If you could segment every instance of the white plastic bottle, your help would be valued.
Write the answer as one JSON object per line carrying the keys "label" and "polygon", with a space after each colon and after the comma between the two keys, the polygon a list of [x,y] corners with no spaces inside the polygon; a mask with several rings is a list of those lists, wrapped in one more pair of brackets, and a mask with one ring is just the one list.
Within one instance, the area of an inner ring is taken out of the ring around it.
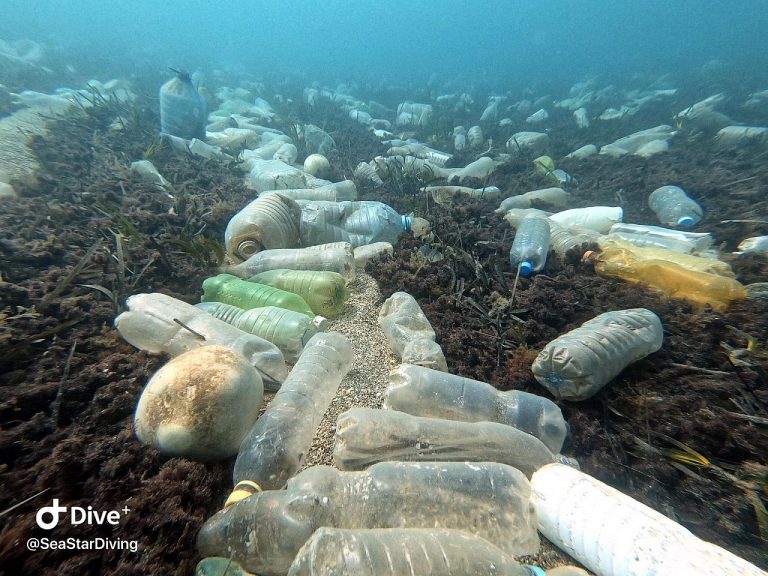
{"label": "white plastic bottle", "polygon": [[302,203],[301,225],[300,230],[302,245],[308,246],[339,241],[349,242],[355,247],[381,241],[396,244],[401,233],[410,229],[412,217],[400,215],[391,207],[380,202],[370,201],[344,202],[311,201]]}
{"label": "white plastic bottle", "polygon": [[537,470],[531,481],[533,490],[532,501],[537,513],[539,530],[553,543],[599,576],[650,576],[665,575],[688,576],[765,576],[765,572],[722,548],[699,539],[681,525],[651,508],[586,474],[562,464],[552,464]]}
{"label": "white plastic bottle", "polygon": [[579,230],[589,230],[603,234],[608,232],[613,225],[622,221],[623,215],[623,209],[620,207],[604,206],[590,206],[590,207],[570,209],[552,214],[549,218],[564,227]]}
{"label": "white plastic bottle", "polygon": [[519,267],[519,274],[524,277],[530,276],[534,272],[540,272],[545,267],[550,241],[550,229],[549,222],[543,218],[534,217],[523,219],[518,226],[509,255],[511,265],[516,271]]}
{"label": "white plastic bottle", "polygon": [[654,190],[648,198],[648,204],[662,224],[669,226],[691,227],[703,218],[703,210],[700,205],[686,194],[685,190],[677,186],[667,185]]}
{"label": "white plastic bottle", "polygon": [[314,246],[307,248],[265,250],[254,254],[245,261],[233,266],[224,267],[223,271],[245,279],[266,271],[278,269],[327,271],[337,272],[349,280],[354,279],[356,269],[353,248],[349,243],[342,243],[322,250],[320,246]]}

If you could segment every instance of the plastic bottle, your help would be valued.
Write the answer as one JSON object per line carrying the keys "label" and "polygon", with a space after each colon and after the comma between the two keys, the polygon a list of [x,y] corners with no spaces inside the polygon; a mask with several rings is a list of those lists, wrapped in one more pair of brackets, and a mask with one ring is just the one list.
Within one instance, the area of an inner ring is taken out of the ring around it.
{"label": "plastic bottle", "polygon": [[600,576],[654,576],[658,575],[703,576],[737,575],[742,576],[765,576],[765,572],[724,549],[699,539],[681,525],[649,507],[584,473],[560,464],[550,464],[536,472],[531,481],[533,492],[532,501],[537,510],[539,530],[553,543]]}
{"label": "plastic bottle", "polygon": [[338,246],[322,249],[318,246],[300,249],[276,249],[259,252],[255,254],[242,263],[224,268],[226,272],[243,278],[247,278],[268,270],[281,269],[328,271],[333,271],[342,274],[348,281],[355,278],[355,264],[352,246],[346,242]]}
{"label": "plastic bottle", "polygon": [[703,211],[700,205],[688,196],[682,188],[669,185],[658,188],[651,193],[648,199],[648,205],[663,225],[672,226],[690,227],[699,222],[703,216]]}
{"label": "plastic bottle", "polygon": [[176,76],[161,86],[159,95],[160,101],[161,132],[188,140],[194,138],[205,138],[205,124],[207,120],[206,103],[193,84],[188,72],[174,70]]}
{"label": "plastic bottle", "polygon": [[310,317],[294,311],[272,306],[244,310],[232,305],[220,302],[201,302],[195,306],[214,317],[224,321],[244,331],[260,337],[276,345],[282,352],[286,361],[295,363],[309,339],[317,333],[327,331],[327,321],[323,316]]}
{"label": "plastic bottle", "polygon": [[234,468],[234,485],[243,480],[255,482],[261,489],[279,489],[300,469],[311,445],[314,434],[340,383],[352,366],[352,349],[346,337],[338,332],[328,332],[314,335],[306,345],[303,352],[266,410],[243,441]]}
{"label": "plastic bottle", "polygon": [[546,263],[550,240],[550,228],[548,220],[543,218],[534,217],[522,219],[517,229],[510,252],[510,262],[514,269],[518,269],[521,276],[526,277],[543,269]]}
{"label": "plastic bottle", "polygon": [[369,201],[347,202],[332,202],[317,201],[303,203],[300,230],[302,244],[306,246],[338,241],[347,241],[355,247],[380,241],[389,242],[394,245],[403,231],[410,230],[412,216],[401,216],[391,207],[380,202]]}
{"label": "plastic bottle", "polygon": [[570,194],[561,188],[557,187],[552,187],[548,188],[530,191],[520,195],[505,198],[494,212],[503,214],[512,209],[530,209],[533,203],[541,203],[553,206],[555,208],[565,208],[570,200]]}
{"label": "plastic bottle", "polygon": [[305,300],[315,314],[330,318],[334,318],[343,313],[345,302],[349,296],[349,291],[346,287],[345,278],[340,274],[330,271],[318,271],[278,269],[262,272],[250,278],[249,281],[267,285],[297,294]]}
{"label": "plastic bottle", "polygon": [[245,310],[267,306],[275,306],[298,312],[313,317],[314,313],[304,299],[299,295],[262,284],[241,279],[230,274],[220,274],[214,277],[210,277],[204,280],[202,302],[221,302],[233,305]]}
{"label": "plastic bottle", "polygon": [[603,313],[547,344],[534,361],[532,367],[534,377],[556,397],[568,400],[584,400],[592,396],[630,364],[660,349],[663,341],[663,329],[660,319],[650,310],[643,308],[634,308]]}
{"label": "plastic bottle", "polygon": [[354,248],[354,252],[355,266],[360,269],[364,269],[368,261],[373,258],[385,255],[393,256],[394,249],[391,243],[387,242],[378,242]]}
{"label": "plastic bottle", "polygon": [[247,205],[230,219],[225,232],[225,246],[228,254],[239,262],[247,259],[256,253],[264,249],[292,248],[300,246],[299,225],[301,217],[301,209],[293,200],[279,193],[270,192],[261,195]]}
{"label": "plastic bottle", "polygon": [[602,236],[598,233],[590,230],[582,230],[577,232],[562,226],[554,221],[550,220],[550,229],[551,233],[550,242],[550,249],[562,257],[571,249],[576,248],[580,248],[583,244],[595,242]]}
{"label": "plastic bottle", "polygon": [[655,226],[621,223],[611,227],[608,237],[624,240],[641,247],[653,247],[664,248],[682,253],[696,253],[705,252],[711,249],[713,245],[713,237],[708,233],[696,233],[685,231],[669,229]]}
{"label": "plastic bottle", "polygon": [[471,526],[474,533],[512,555],[535,553],[540,547],[531,503],[529,482],[521,472],[506,465],[493,463],[414,463],[388,462],[375,465],[363,472],[342,472],[328,466],[316,466],[306,469],[288,482],[287,490],[256,493],[217,513],[205,523],[198,537],[198,548],[202,555],[230,555],[248,570],[269,576],[286,573],[299,550],[317,528],[325,526],[352,529],[379,528],[404,528],[461,529]]}
{"label": "plastic bottle", "polygon": [[340,470],[359,470],[379,462],[396,460],[401,461],[426,462],[434,461],[499,462],[515,467],[528,477],[540,467],[559,460],[539,439],[516,428],[492,422],[469,422],[414,416],[403,412],[365,408],[352,408],[339,416],[337,420],[334,453],[334,463]]}
{"label": "plastic bottle", "polygon": [[290,189],[281,190],[280,194],[295,200],[324,201],[338,202],[343,201],[353,201],[357,199],[357,190],[353,181],[349,180],[345,180],[340,182],[330,184],[314,188]]}
{"label": "plastic bottle", "polygon": [[560,452],[569,430],[559,407],[549,399],[518,390],[500,391],[487,383],[414,365],[402,364],[390,372],[389,385],[384,396],[383,408],[421,416],[471,422],[485,421],[503,424],[517,428],[538,438],[555,454]]}
{"label": "plastic bottle", "polygon": [[602,250],[614,248],[620,248],[628,251],[639,261],[657,260],[676,264],[689,270],[728,277],[735,277],[734,272],[729,264],[718,259],[702,257],[689,254],[685,254],[664,248],[656,247],[641,247],[617,238],[615,239],[608,236],[603,236],[598,243]]}
{"label": "plastic bottle", "polygon": [[435,333],[429,321],[414,298],[406,292],[394,292],[383,304],[379,313],[378,321],[392,349],[404,362],[422,365],[439,370],[447,370],[446,361],[441,347],[428,344],[435,341]]}
{"label": "plastic bottle", "polygon": [[641,284],[652,289],[665,293],[671,297],[685,299],[699,307],[708,305],[717,311],[725,311],[732,302],[744,299],[746,295],[744,287],[736,280],[718,275],[689,270],[671,262],[659,260],[641,260],[628,250],[617,247],[611,247],[594,256],[595,271],[603,277],[620,279]]}
{"label": "plastic bottle", "polygon": [[460,530],[434,529],[404,529],[400,528],[359,530],[351,530],[323,527],[318,529],[299,551],[288,572],[288,576],[400,576],[404,575],[463,576],[493,575],[498,576],[535,576],[530,568],[520,564],[497,547],[474,534]]}
{"label": "plastic bottle", "polygon": [[622,221],[623,215],[623,209],[620,207],[602,206],[592,206],[584,208],[578,208],[561,211],[548,217],[550,219],[567,228],[582,230],[591,230],[602,234],[608,232],[613,225]]}
{"label": "plastic bottle", "polygon": [[174,357],[194,348],[214,344],[222,345],[244,356],[259,372],[263,379],[265,390],[276,390],[288,374],[283,355],[275,345],[262,338],[245,332],[211,316],[192,305],[160,293],[134,294],[126,300],[128,310],[115,318],[115,326],[124,339],[139,349],[154,353],[166,353]]}

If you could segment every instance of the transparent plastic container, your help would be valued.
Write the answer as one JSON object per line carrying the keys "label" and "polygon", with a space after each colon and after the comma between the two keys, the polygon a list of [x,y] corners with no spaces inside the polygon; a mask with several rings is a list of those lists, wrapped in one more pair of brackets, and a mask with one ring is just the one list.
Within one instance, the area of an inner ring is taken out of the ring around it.
{"label": "transparent plastic container", "polygon": [[369,260],[373,258],[385,255],[393,255],[394,250],[392,244],[388,242],[374,242],[376,243],[369,244],[355,248],[354,253],[355,264],[357,268],[363,269]]}
{"label": "transparent plastic container", "polygon": [[612,226],[622,221],[623,215],[623,210],[621,207],[601,206],[590,206],[590,207],[570,209],[553,214],[548,218],[564,227],[579,230],[590,230],[602,234],[608,232]]}
{"label": "transparent plastic container", "polygon": [[652,192],[648,199],[648,205],[663,225],[689,227],[698,223],[703,218],[703,210],[697,202],[688,196],[683,188],[668,185],[660,187]]}
{"label": "transparent plastic container", "polygon": [[275,345],[262,338],[245,332],[223,321],[214,318],[190,304],[160,293],[136,294],[126,300],[128,310],[117,316],[114,323],[123,338],[137,348],[153,353],[166,353],[173,357],[202,346],[216,344],[224,346],[244,356],[263,378],[265,390],[276,390],[286,377],[287,371],[283,354]]}
{"label": "transparent plastic container", "polygon": [[348,280],[353,280],[355,276],[355,265],[353,249],[349,243],[341,243],[333,247],[314,246],[309,248],[291,249],[275,249],[263,251],[255,254],[240,264],[233,266],[223,267],[226,272],[243,278],[247,278],[268,270],[280,269],[328,271],[338,272]]}
{"label": "transparent plastic container", "polygon": [[620,239],[603,236],[598,243],[603,250],[608,250],[612,248],[617,248],[629,251],[638,261],[648,261],[655,260],[672,263],[689,270],[733,278],[735,274],[729,264],[718,259],[698,256],[691,254],[686,254],[659,247],[641,247]]}
{"label": "transparent plastic container", "polygon": [[691,253],[704,252],[711,249],[714,241],[712,236],[708,233],[696,233],[685,231],[669,229],[655,226],[621,223],[611,227],[607,238],[618,238],[640,247],[651,247],[664,248],[682,253]]}
{"label": "transparent plastic container", "polygon": [[329,318],[334,318],[343,313],[345,303],[349,296],[349,291],[346,287],[346,280],[341,274],[330,271],[314,271],[277,269],[260,273],[250,278],[249,281],[267,285],[297,294],[303,298],[311,308],[314,313]]}
{"label": "transparent plastic container", "polygon": [[357,199],[357,190],[353,181],[349,180],[333,183],[315,188],[289,189],[281,190],[280,194],[295,200],[326,201],[336,202],[345,201],[353,201]]}
{"label": "transparent plastic container", "polygon": [[205,139],[207,115],[205,100],[201,97],[187,72],[175,70],[176,76],[161,86],[159,95],[160,105],[161,132],[170,135],[189,140],[193,138]]}
{"label": "transparent plastic container", "polygon": [[707,305],[718,311],[725,311],[731,303],[746,298],[746,292],[744,286],[734,279],[714,274],[690,270],[672,262],[661,260],[642,260],[628,250],[617,247],[612,247],[604,250],[595,257],[595,271],[602,277],[615,278],[637,283],[666,294],[673,298],[679,298],[687,300],[700,308]]}
{"label": "transparent plastic container", "polygon": [[220,302],[205,302],[194,305],[199,309],[244,331],[260,337],[276,345],[282,352],[286,361],[291,363],[295,363],[309,339],[317,333],[326,331],[328,323],[324,317],[318,316],[312,318],[304,314],[282,308],[271,306],[244,310],[232,305]]}
{"label": "transparent plastic container", "polygon": [[575,231],[562,226],[556,222],[550,220],[550,230],[551,234],[550,241],[550,249],[562,257],[570,250],[574,248],[580,248],[583,244],[595,242],[603,236],[598,233],[588,230]]}
{"label": "transparent plastic container", "polygon": [[379,313],[378,321],[393,351],[406,362],[423,365],[440,370],[448,370],[444,355],[440,347],[429,345],[427,341],[435,342],[435,333],[429,321],[414,298],[406,292],[394,292],[383,304]]}
{"label": "transparent plastic container", "polygon": [[243,480],[253,481],[265,490],[282,488],[288,479],[300,470],[310,446],[316,430],[342,380],[352,366],[353,355],[351,347],[346,337],[338,332],[327,332],[314,335],[306,345],[303,352],[266,410],[243,441],[234,468],[234,485]]}
{"label": "transparent plastic container", "polygon": [[248,281],[229,274],[220,274],[214,277],[210,277],[203,281],[203,291],[202,302],[221,302],[233,305],[245,310],[267,306],[274,306],[291,310],[313,317],[313,311],[302,297],[297,294],[266,285]]}
{"label": "transparent plastic container", "polygon": [[395,245],[402,231],[410,230],[411,216],[402,216],[389,206],[380,202],[369,201],[347,202],[331,202],[317,201],[303,203],[300,230],[302,244],[306,246],[339,241],[349,242],[355,247],[382,241]]}
{"label": "transparent plastic container", "polygon": [[535,217],[523,219],[518,225],[509,256],[511,265],[515,270],[519,269],[521,276],[526,277],[543,269],[545,265],[549,249],[550,237],[550,227],[547,219]]}
{"label": "transparent plastic container", "polygon": [[301,209],[293,200],[279,193],[271,192],[263,194],[248,204],[231,218],[225,231],[225,247],[228,255],[240,262],[265,249],[293,248],[300,246],[299,225],[301,217]]}
{"label": "transparent plastic container", "polygon": [[531,481],[533,492],[532,500],[537,510],[539,530],[553,543],[598,575],[637,576],[677,575],[684,576],[765,576],[765,572],[722,548],[698,538],[678,523],[634,499],[582,472],[559,464],[551,464],[536,472]]}
{"label": "transparent plastic container", "polygon": [[400,528],[463,529],[471,526],[473,533],[511,555],[532,554],[539,550],[536,520],[530,500],[530,484],[521,472],[506,465],[494,463],[410,463],[393,462],[377,464],[362,472],[342,472],[328,466],[317,466],[306,469],[288,482],[287,490],[257,493],[216,514],[205,523],[198,537],[198,548],[203,556],[222,555],[231,556],[248,570],[269,576],[286,573],[299,550],[317,529],[324,526],[352,529],[379,528]]}
{"label": "transparent plastic container", "polygon": [[520,195],[505,198],[494,212],[503,214],[512,209],[530,209],[533,203],[538,202],[550,205],[556,208],[565,208],[570,201],[570,194],[561,188],[557,187],[552,187],[548,188],[530,191]]}
{"label": "transparent plastic container", "polygon": [[402,528],[353,530],[323,527],[318,529],[299,551],[288,572],[288,576],[392,576],[415,575],[446,576],[477,576],[484,575],[507,576],[535,576],[529,567],[520,564],[491,543],[469,532],[444,529],[406,529]]}
{"label": "transparent plastic container", "polygon": [[517,428],[538,438],[555,454],[560,452],[569,430],[559,407],[549,399],[518,390],[500,391],[487,383],[423,367],[403,364],[390,372],[388,387],[384,397],[384,408],[421,416],[471,422],[485,421],[503,424]]}
{"label": "transparent plastic container", "polygon": [[547,344],[534,361],[532,368],[535,378],[556,397],[568,400],[584,400],[591,397],[630,364],[660,349],[663,341],[663,329],[660,319],[650,310],[643,308],[634,308],[603,313]]}
{"label": "transparent plastic container", "polygon": [[359,470],[384,461],[441,462],[497,462],[513,466],[528,476],[544,465],[558,461],[555,455],[537,438],[511,426],[490,422],[469,422],[414,416],[403,412],[365,408],[352,408],[339,416],[336,426],[334,462],[340,470]]}

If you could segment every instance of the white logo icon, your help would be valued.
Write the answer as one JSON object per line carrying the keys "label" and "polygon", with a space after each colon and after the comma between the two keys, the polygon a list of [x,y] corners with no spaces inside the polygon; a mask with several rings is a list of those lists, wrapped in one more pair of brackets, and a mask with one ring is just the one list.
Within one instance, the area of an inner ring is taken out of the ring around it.
{"label": "white logo icon", "polygon": [[[41,529],[50,530],[54,528],[58,525],[59,519],[61,513],[66,513],[67,507],[63,506],[59,506],[59,500],[54,498],[52,506],[46,506],[39,509],[36,515],[36,523]],[[50,516],[50,520],[45,522],[44,518]]]}

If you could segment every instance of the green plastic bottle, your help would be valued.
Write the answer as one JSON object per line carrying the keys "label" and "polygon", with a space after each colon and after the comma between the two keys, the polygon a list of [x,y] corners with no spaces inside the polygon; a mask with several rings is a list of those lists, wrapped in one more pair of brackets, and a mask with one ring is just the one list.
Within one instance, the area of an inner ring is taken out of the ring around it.
{"label": "green plastic bottle", "polygon": [[303,298],[297,294],[279,289],[266,285],[248,281],[229,274],[220,274],[214,277],[207,278],[203,283],[203,291],[202,302],[222,302],[233,305],[245,310],[268,306],[275,306],[302,313],[308,316],[314,316],[313,311]]}
{"label": "green plastic bottle", "polygon": [[329,318],[337,317],[343,312],[345,302],[349,296],[349,292],[346,286],[345,278],[339,273],[330,271],[315,271],[279,269],[262,272],[248,279],[252,282],[256,282],[291,292],[299,295],[308,303],[314,313]]}
{"label": "green plastic bottle", "polygon": [[272,306],[244,310],[232,305],[221,302],[203,302],[195,305],[212,316],[228,323],[244,331],[262,338],[272,343],[279,348],[288,362],[295,363],[307,342],[315,333],[327,331],[327,321],[323,316],[310,317],[294,311]]}

